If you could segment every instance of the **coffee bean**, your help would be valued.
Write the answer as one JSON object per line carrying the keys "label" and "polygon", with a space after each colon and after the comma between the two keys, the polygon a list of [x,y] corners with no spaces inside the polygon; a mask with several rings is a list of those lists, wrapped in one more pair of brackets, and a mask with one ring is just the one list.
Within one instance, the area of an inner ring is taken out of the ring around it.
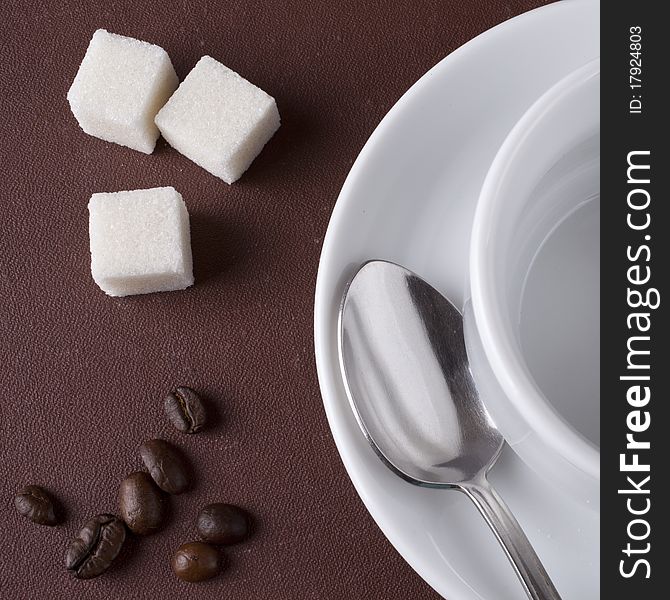
{"label": "coffee bean", "polygon": [[217,549],[210,545],[200,542],[189,542],[181,545],[172,558],[171,565],[174,572],[177,576],[184,581],[191,582],[199,582],[212,578],[222,571],[224,564],[224,559]]}
{"label": "coffee bean", "polygon": [[204,407],[198,393],[187,387],[180,387],[168,395],[164,402],[164,409],[169,419],[176,429],[184,433],[191,434],[199,432],[204,426],[206,421],[206,415]]}
{"label": "coffee bean", "polygon": [[15,497],[15,506],[18,512],[35,523],[50,526],[56,525],[59,521],[55,502],[45,489],[34,485],[29,485],[22,489]]}
{"label": "coffee bean", "polygon": [[151,476],[159,487],[164,491],[171,494],[179,494],[187,490],[190,483],[188,473],[188,467],[182,453],[174,446],[163,440],[154,439],[144,442],[140,448],[140,455]]}
{"label": "coffee bean", "polygon": [[243,509],[233,505],[222,503],[214,503],[206,506],[198,512],[196,523],[197,532],[201,538],[207,542],[218,544],[235,544],[245,539],[249,532],[249,516]]}
{"label": "coffee bean", "polygon": [[65,565],[77,579],[88,579],[98,576],[108,569],[121,550],[126,536],[126,530],[122,521],[113,515],[107,514],[101,514],[88,521],[71,543],[67,551]]}
{"label": "coffee bean", "polygon": [[141,535],[152,534],[160,529],[166,516],[167,506],[166,499],[155,485],[150,476],[145,472],[133,472],[124,479],[120,485],[119,498],[120,514],[130,530],[134,533]]}

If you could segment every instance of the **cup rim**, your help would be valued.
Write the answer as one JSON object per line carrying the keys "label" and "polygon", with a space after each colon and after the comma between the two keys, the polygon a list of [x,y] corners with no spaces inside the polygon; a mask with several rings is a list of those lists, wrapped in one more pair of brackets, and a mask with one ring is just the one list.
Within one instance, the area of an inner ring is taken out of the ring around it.
{"label": "cup rim", "polygon": [[538,99],[521,118],[508,135],[498,151],[488,172],[481,190],[475,214],[470,247],[470,290],[475,323],[487,360],[508,401],[544,443],[584,473],[597,480],[600,476],[600,452],[596,445],[581,434],[556,409],[543,394],[528,372],[523,360],[517,354],[505,331],[499,303],[490,301],[495,297],[491,251],[487,251],[488,232],[494,225],[494,208],[498,201],[497,192],[514,162],[515,156],[531,131],[553,107],[592,79],[600,76],[600,59],[598,58],[577,69],[553,86]]}

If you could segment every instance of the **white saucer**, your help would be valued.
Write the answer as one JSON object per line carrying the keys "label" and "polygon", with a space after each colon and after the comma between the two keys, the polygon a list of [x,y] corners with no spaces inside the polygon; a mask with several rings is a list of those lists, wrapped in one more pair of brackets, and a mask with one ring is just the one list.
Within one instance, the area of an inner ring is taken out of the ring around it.
{"label": "white saucer", "polygon": [[[453,491],[419,488],[402,481],[381,463],[360,433],[344,392],[338,364],[336,337],[337,310],[345,284],[362,262],[372,258],[389,259],[411,268],[457,303],[464,302],[469,236],[476,199],[486,171],[504,137],[533,101],[561,77],[599,55],[599,4],[590,0],[567,0],[525,14],[484,33],[443,60],[410,89],[383,120],[362,151],[341,191],[324,243],[317,283],[315,306],[315,344],[318,373],[327,416],[343,462],[366,507],[395,548],[430,585],[450,600],[508,600],[523,598],[523,592],[503,554],[483,520],[463,495]],[[520,521],[565,600],[591,600],[599,597],[599,514],[582,507],[538,478],[508,449],[491,473],[491,479]]]}

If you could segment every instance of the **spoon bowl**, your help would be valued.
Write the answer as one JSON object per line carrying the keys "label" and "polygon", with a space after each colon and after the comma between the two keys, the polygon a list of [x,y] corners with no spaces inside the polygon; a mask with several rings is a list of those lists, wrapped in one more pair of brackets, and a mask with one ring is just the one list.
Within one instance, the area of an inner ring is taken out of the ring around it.
{"label": "spoon bowl", "polygon": [[410,482],[431,487],[453,487],[470,480],[487,471],[498,457],[504,441],[481,403],[467,363],[461,314],[452,303],[413,273],[389,262],[375,261],[365,264],[352,281],[345,296],[340,316],[340,342],[342,367],[349,397],[362,429],[386,464]]}
{"label": "spoon bowl", "polygon": [[515,518],[487,480],[486,475],[499,456],[504,440],[483,405],[471,375],[464,339],[462,315],[449,300],[411,271],[387,261],[370,261],[362,266],[345,291],[339,313],[339,347],[341,367],[348,397],[361,429],[373,448],[387,466],[404,479],[416,485],[457,489],[467,494],[487,521],[510,560],[529,598],[536,600],[559,600],[559,595],[531,545]]}

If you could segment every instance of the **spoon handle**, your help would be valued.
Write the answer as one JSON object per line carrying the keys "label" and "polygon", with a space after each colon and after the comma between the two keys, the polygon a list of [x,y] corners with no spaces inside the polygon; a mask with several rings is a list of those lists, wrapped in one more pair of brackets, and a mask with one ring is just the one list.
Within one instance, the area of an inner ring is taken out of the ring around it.
{"label": "spoon handle", "polygon": [[523,586],[529,598],[533,600],[561,600],[558,593],[531,544],[513,514],[484,476],[470,483],[461,485],[462,491],[466,493],[476,506],[489,525],[504,550]]}

